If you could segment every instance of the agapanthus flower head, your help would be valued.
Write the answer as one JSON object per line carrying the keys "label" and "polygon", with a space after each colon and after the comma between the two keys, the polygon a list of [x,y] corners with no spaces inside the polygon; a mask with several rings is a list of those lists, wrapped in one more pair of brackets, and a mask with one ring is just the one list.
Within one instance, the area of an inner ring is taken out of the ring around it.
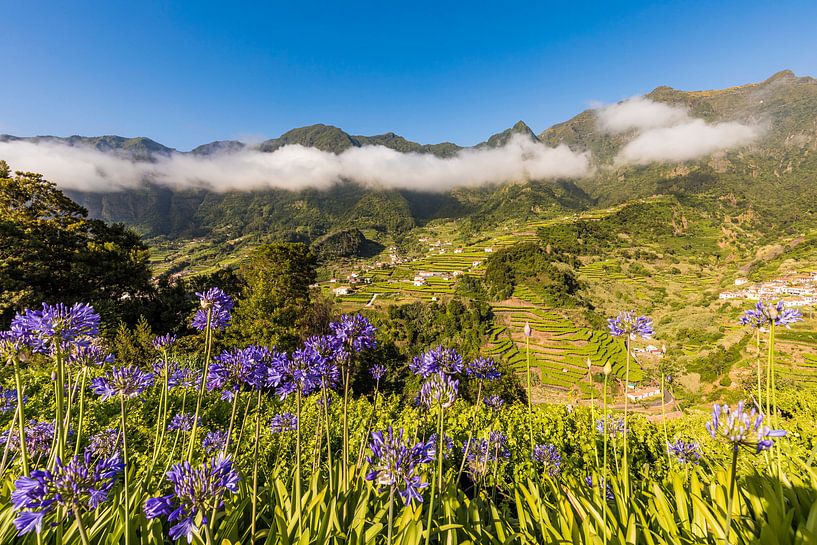
{"label": "agapanthus flower head", "polygon": [[321,389],[322,378],[314,363],[311,352],[303,349],[295,351],[289,358],[281,354],[276,361],[276,369],[279,376],[277,391],[280,398],[284,399],[293,393],[300,391],[302,396],[307,396]]}
{"label": "agapanthus flower head", "polygon": [[343,351],[340,339],[332,335],[312,336],[305,341],[303,346],[297,357],[309,360],[314,373],[320,377],[323,387],[333,388],[340,382],[340,373],[339,364],[345,361],[347,354]]}
{"label": "agapanthus flower head", "polygon": [[94,510],[100,505],[108,500],[108,496],[124,466],[119,454],[115,453],[109,458],[94,459],[90,451],[86,451],[82,456],[77,456],[64,464],[58,457],[53,470],[34,470],[29,477],[21,476],[15,482],[15,489],[10,496],[14,509],[18,514],[14,522],[20,536],[32,531],[41,532],[44,518],[51,513],[66,513],[78,508],[82,513]]}
{"label": "agapanthus flower head", "polygon": [[[436,460],[436,454],[439,442],[438,435],[437,433],[432,433],[429,437],[425,444],[428,457],[433,460]],[[443,432],[442,441],[443,458],[445,459],[449,458],[453,451],[454,447],[454,442],[452,438]]]}
{"label": "agapanthus flower head", "polygon": [[385,375],[387,370],[384,364],[373,364],[369,371],[372,378],[378,383]]}
{"label": "agapanthus flower head", "polygon": [[[167,429],[170,431],[174,431],[178,430],[184,432],[188,432],[192,430],[195,416],[191,413],[177,413],[172,417]],[[201,418],[199,417],[197,421],[197,426],[201,426]]]}
{"label": "agapanthus flower head", "polygon": [[213,330],[222,330],[229,325],[234,302],[232,298],[219,288],[214,287],[202,292],[195,292],[200,301],[200,308],[196,312],[192,322],[192,327],[200,331],[203,331],[208,328],[208,315],[209,317],[209,327]]}
{"label": "agapanthus flower head", "polygon": [[152,344],[155,349],[160,351],[167,350],[174,345],[177,341],[177,336],[172,334],[166,334],[155,337],[152,341]]}
{"label": "agapanthus flower head", "polygon": [[206,386],[209,391],[222,390],[222,399],[231,400],[234,395],[241,390],[242,386],[256,386],[262,378],[259,369],[266,366],[270,357],[270,352],[265,348],[254,344],[245,348],[226,350],[214,358],[214,363],[210,366]]}
{"label": "agapanthus flower head", "polygon": [[483,398],[483,403],[492,410],[497,411],[504,406],[504,400],[500,396],[496,395],[490,395]]}
{"label": "agapanthus flower head", "polygon": [[95,367],[113,363],[114,361],[114,356],[96,344],[82,345],[77,344],[70,347],[67,356],[67,364],[75,366]]}
{"label": "agapanthus flower head", "polygon": [[475,377],[477,379],[490,381],[497,380],[501,377],[501,373],[499,372],[493,359],[489,358],[478,357],[465,365],[465,371],[466,375]]}
{"label": "agapanthus flower head", "polygon": [[[0,389],[0,413],[7,414],[16,411],[18,402],[16,389]],[[23,399],[24,406],[27,401],[27,395]]]}
{"label": "agapanthus flower head", "polygon": [[784,301],[778,301],[775,305],[767,301],[758,301],[753,309],[746,310],[739,320],[742,325],[748,325],[757,329],[768,326],[773,323],[777,326],[783,326],[788,327],[792,324],[802,320],[802,314],[797,308],[786,308]]}
{"label": "agapanthus flower head", "polygon": [[652,320],[645,316],[636,316],[634,312],[629,311],[627,312],[620,312],[617,317],[608,319],[608,327],[611,335],[616,336],[620,336],[632,338],[641,337],[646,339],[654,335]]}
{"label": "agapanthus flower head", "polygon": [[196,468],[186,461],[174,465],[167,474],[167,479],[173,484],[174,492],[168,495],[151,498],[145,502],[144,511],[148,519],[167,517],[168,522],[173,523],[169,532],[170,539],[177,540],[185,537],[190,544],[202,524],[209,524],[211,514],[215,511],[223,508],[225,498],[228,492],[237,493],[240,476],[234,468],[230,457],[219,454]]}
{"label": "agapanthus flower head", "polygon": [[[55,427],[53,422],[49,422],[30,420],[25,427],[26,448],[28,456],[32,459],[36,459],[42,457],[47,457],[50,453],[55,434]],[[20,437],[17,431],[9,435],[8,430],[0,434],[0,445],[4,446],[8,442],[8,446],[10,451],[15,454],[20,452]]]}
{"label": "agapanthus flower head", "polygon": [[0,361],[4,362],[10,365],[12,362],[27,358],[31,351],[31,347],[33,343],[29,334],[21,329],[18,323],[17,328],[13,328],[7,331],[0,331]]}
{"label": "agapanthus flower head", "polygon": [[421,492],[429,484],[422,481],[419,472],[420,466],[434,460],[429,456],[427,445],[423,443],[419,443],[410,448],[403,438],[403,429],[395,433],[391,425],[385,433],[380,431],[372,432],[370,446],[372,454],[366,458],[370,468],[366,479],[378,485],[381,491],[393,486],[403,499],[406,507],[414,500],[423,503]]}
{"label": "agapanthus flower head", "polygon": [[552,477],[558,476],[561,471],[562,463],[562,456],[558,449],[553,444],[537,444],[534,449],[531,455],[532,460],[543,465],[546,472]]}
{"label": "agapanthus flower head", "polygon": [[114,367],[105,376],[92,379],[91,384],[91,388],[93,392],[101,396],[102,401],[115,396],[122,396],[126,398],[132,398],[139,395],[146,389],[153,384],[154,375],[143,371],[133,365],[124,367]]}
{"label": "agapanthus flower head", "polygon": [[202,378],[202,370],[182,366],[174,361],[169,366],[168,386],[170,390],[177,388],[185,388],[199,390]]}
{"label": "agapanthus flower head", "polygon": [[54,306],[44,302],[40,310],[26,309],[22,314],[18,314],[12,319],[11,330],[16,331],[19,336],[26,339],[33,350],[44,353],[51,353],[58,348],[65,350],[73,344],[85,345],[90,343],[91,338],[97,335],[100,322],[100,318],[92,306],[80,302],[70,306],[59,303]]}
{"label": "agapanthus flower head", "polygon": [[410,370],[416,375],[423,377],[427,377],[433,374],[440,374],[455,375],[463,372],[463,364],[462,357],[453,349],[449,349],[439,346],[414,358],[409,365]]}
{"label": "agapanthus flower head", "polygon": [[227,432],[223,431],[215,430],[206,433],[203,442],[203,447],[206,454],[210,455],[223,450],[227,442],[228,436]]}
{"label": "agapanthus flower head", "polygon": [[376,329],[362,314],[355,314],[341,315],[340,319],[330,324],[330,329],[339,342],[342,350],[349,352],[360,352],[364,350],[376,348],[377,343],[375,337]]}
{"label": "agapanthus flower head", "polygon": [[[604,478],[600,477],[597,489],[599,492],[604,494],[607,501],[613,501],[615,498],[611,485],[608,483],[606,483]],[[587,487],[592,489],[594,485],[594,480],[592,476],[585,476],[585,483]]]}
{"label": "agapanthus flower head", "polygon": [[87,449],[91,454],[97,458],[108,458],[120,450],[122,443],[122,437],[118,430],[114,428],[108,428],[91,436]]}
{"label": "agapanthus flower head", "polygon": [[599,418],[596,422],[596,431],[601,434],[604,434],[606,428],[606,433],[613,438],[617,438],[620,435],[625,435],[627,431],[626,428],[626,424],[623,418],[611,414],[606,417]]}
{"label": "agapanthus flower head", "polygon": [[770,449],[774,443],[773,439],[787,435],[784,430],[774,430],[763,424],[764,415],[757,412],[754,407],[748,410],[742,400],[733,409],[728,405],[714,404],[711,421],[706,423],[706,429],[713,438],[723,437],[737,450],[741,446],[757,453]]}
{"label": "agapanthus flower head", "polygon": [[271,429],[273,433],[281,433],[291,431],[296,431],[298,428],[298,416],[291,412],[284,412],[273,416],[271,420]]}
{"label": "agapanthus flower head", "polygon": [[422,384],[420,392],[420,397],[423,403],[429,408],[435,407],[448,408],[452,406],[458,397],[458,392],[459,380],[451,378],[450,376],[443,374],[433,374]]}
{"label": "agapanthus flower head", "polygon": [[668,443],[668,453],[669,451],[680,464],[697,464],[701,457],[700,445],[696,442],[687,442],[681,439]]}
{"label": "agapanthus flower head", "polygon": [[472,439],[470,443],[466,442],[463,448],[466,463],[466,467],[470,475],[476,480],[482,479],[489,473],[494,462],[498,462],[502,459],[506,459],[510,457],[510,452],[507,446],[507,436],[502,432],[495,431],[490,433],[488,438],[478,439]]}

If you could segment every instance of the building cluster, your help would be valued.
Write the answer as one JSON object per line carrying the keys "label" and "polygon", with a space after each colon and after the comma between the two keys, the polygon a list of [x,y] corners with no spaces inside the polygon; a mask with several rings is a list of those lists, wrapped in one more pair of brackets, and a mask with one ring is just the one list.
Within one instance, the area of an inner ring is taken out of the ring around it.
{"label": "building cluster", "polygon": [[719,298],[723,300],[737,299],[756,300],[771,299],[784,300],[789,307],[811,306],[817,303],[817,272],[788,275],[761,283],[749,285],[747,279],[739,278],[735,280],[735,285],[738,289],[726,291],[719,294]]}

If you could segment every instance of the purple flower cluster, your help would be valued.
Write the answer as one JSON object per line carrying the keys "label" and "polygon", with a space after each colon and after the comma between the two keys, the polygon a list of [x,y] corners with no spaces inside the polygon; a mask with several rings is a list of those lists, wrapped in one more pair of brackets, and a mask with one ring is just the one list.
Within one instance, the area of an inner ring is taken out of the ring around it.
{"label": "purple flower cluster", "polygon": [[[94,460],[91,452],[87,450],[84,455],[75,457],[66,464],[57,458],[53,471],[45,470],[33,470],[30,477],[21,476],[15,482],[15,489],[12,493],[11,500],[15,510],[18,514],[14,522],[20,536],[32,531],[41,532],[44,518],[51,512],[63,513],[76,509],[87,512],[95,509],[107,500],[119,474],[123,471],[124,465],[118,453],[108,458]],[[62,507],[62,511],[57,511],[56,507]]]}
{"label": "purple flower cluster", "polygon": [[686,442],[680,439],[668,444],[668,450],[680,464],[697,464],[701,457],[701,453],[699,444],[695,442]]}
{"label": "purple flower cluster", "polygon": [[427,444],[419,443],[411,447],[403,440],[403,429],[396,433],[390,425],[385,434],[380,431],[372,432],[370,446],[373,455],[366,457],[371,469],[365,478],[373,482],[380,487],[381,491],[389,487],[394,487],[407,507],[414,500],[422,503],[423,499],[420,491],[429,485],[422,481],[418,471],[422,464],[430,463],[433,459],[429,455]]}
{"label": "purple flower cluster", "polygon": [[[187,432],[191,431],[193,426],[195,415],[191,413],[178,413],[173,416],[167,428],[170,431],[174,431],[178,430],[183,432]],[[198,426],[201,426],[201,418],[197,418]]]}
{"label": "purple flower cluster", "polygon": [[270,367],[273,356],[267,348],[255,345],[244,348],[226,350],[217,356],[209,371],[206,385],[208,390],[222,390],[222,399],[231,400],[235,394],[241,390],[242,386],[261,388],[268,386],[270,381]]}
{"label": "purple flower cluster", "polygon": [[385,366],[381,364],[374,364],[369,371],[372,378],[378,383],[385,375],[387,370]]}
{"label": "purple flower cluster", "polygon": [[172,494],[151,498],[145,502],[144,511],[148,519],[166,517],[170,523],[174,523],[169,532],[170,539],[177,540],[184,536],[190,544],[202,524],[209,524],[211,515],[214,511],[223,508],[225,495],[229,492],[237,493],[240,476],[233,466],[229,456],[217,455],[208,462],[195,468],[187,461],[175,464],[167,474],[167,479],[173,484],[174,490]]}
{"label": "purple flower cluster", "polygon": [[153,347],[157,350],[166,350],[168,349],[177,342],[177,336],[172,334],[167,334],[155,337],[152,342]]}
{"label": "purple flower cluster", "polygon": [[649,338],[654,335],[652,320],[645,316],[637,316],[632,312],[620,312],[617,317],[608,319],[608,327],[611,335],[618,337],[622,336],[632,338],[638,337]]}
{"label": "purple flower cluster", "polygon": [[223,450],[227,442],[228,437],[227,432],[215,430],[216,431],[209,431],[205,436],[203,442],[203,447],[206,454],[210,455]]}
{"label": "purple flower cluster", "polygon": [[481,479],[487,475],[493,462],[497,462],[501,459],[506,459],[510,457],[510,452],[507,446],[507,437],[505,433],[496,431],[490,433],[488,439],[473,439],[470,443],[465,445],[463,450],[468,471],[474,479]]}
{"label": "purple flower cluster", "polygon": [[477,379],[490,381],[497,380],[501,377],[501,374],[496,367],[496,364],[493,359],[480,357],[466,364],[465,369],[465,374],[477,378]]}
{"label": "purple flower cluster", "polygon": [[364,317],[360,313],[352,315],[342,315],[339,320],[330,324],[330,329],[344,351],[351,353],[376,348],[377,343],[375,337],[376,328]]}
{"label": "purple flower cluster", "polygon": [[54,305],[43,303],[40,310],[27,309],[21,314],[16,315],[11,322],[11,329],[19,339],[23,339],[34,351],[51,354],[57,347],[64,350],[75,344],[84,345],[89,344],[91,338],[97,335],[100,322],[100,318],[91,305],[77,303],[70,307],[61,303]]}
{"label": "purple flower cluster", "polygon": [[551,477],[555,477],[559,475],[561,471],[562,461],[562,456],[556,447],[551,444],[539,444],[534,447],[531,457],[535,462],[542,464],[547,472]]}
{"label": "purple flower cluster", "polygon": [[[437,432],[431,435],[425,444],[428,457],[433,460],[436,460],[436,454],[439,441]],[[449,458],[454,449],[454,443],[453,439],[443,432],[442,441],[442,450],[444,459]]]}
{"label": "purple flower cluster", "polygon": [[296,415],[290,412],[287,412],[275,415],[271,418],[271,429],[273,433],[281,433],[291,431],[296,431],[298,428],[298,419]]}
{"label": "purple flower cluster", "polygon": [[178,388],[185,388],[198,390],[201,384],[202,374],[201,370],[182,366],[177,363],[174,363],[169,366],[168,387],[171,390]]}
{"label": "purple flower cluster", "polygon": [[428,408],[437,407],[444,409],[451,407],[457,399],[458,395],[459,380],[451,378],[448,374],[432,374],[421,387],[420,394],[420,399]]}
{"label": "purple flower cluster", "polygon": [[789,309],[785,308],[784,301],[780,301],[775,305],[771,304],[768,300],[756,302],[755,308],[745,311],[740,320],[740,324],[747,325],[759,329],[773,323],[777,326],[783,326],[788,327],[792,324],[802,320],[802,313],[797,309]]}
{"label": "purple flower cluster", "polygon": [[623,418],[610,414],[606,418],[602,417],[596,421],[596,431],[600,434],[605,434],[605,422],[606,424],[606,431],[609,436],[615,439],[620,435],[625,435],[627,431],[626,428],[626,424]]}
{"label": "purple flower cluster", "polygon": [[787,433],[783,430],[773,430],[768,426],[763,425],[764,415],[757,412],[754,407],[747,411],[743,400],[733,409],[728,405],[714,404],[711,421],[706,423],[706,429],[713,438],[723,437],[732,445],[735,450],[742,446],[757,453],[770,449],[774,444],[773,438],[783,437]]}
{"label": "purple flower cluster", "polygon": [[114,356],[96,344],[84,345],[77,344],[70,347],[67,357],[67,364],[76,366],[95,367],[114,363]]}
{"label": "purple flower cluster", "polygon": [[23,356],[30,351],[29,337],[22,331],[18,328],[7,331],[0,331],[0,360],[10,365],[13,361],[18,360]]}
{"label": "purple flower cluster", "polygon": [[[0,389],[0,413],[6,414],[17,411],[17,389]],[[24,405],[27,401],[27,397],[24,397],[23,401]]]}
{"label": "purple flower cluster", "polygon": [[109,458],[120,450],[122,443],[122,438],[118,430],[114,428],[108,428],[100,432],[91,436],[87,450],[93,454],[96,458]]}
{"label": "purple flower cluster", "polygon": [[146,389],[153,384],[154,376],[153,374],[145,372],[134,366],[129,366],[125,367],[114,367],[105,376],[92,379],[91,384],[91,388],[93,392],[101,396],[102,401],[116,396],[121,396],[127,398],[131,398],[140,394]]}
{"label": "purple flower cluster", "polygon": [[504,405],[504,400],[500,396],[494,395],[490,395],[483,398],[483,403],[489,408],[495,411],[500,410]]}
{"label": "purple flower cluster", "polygon": [[[607,501],[613,501],[615,498],[612,488],[609,483],[606,483],[603,477],[599,479],[598,488],[599,493],[604,492]],[[594,487],[593,476],[585,476],[585,483],[587,487],[592,489]]]}
{"label": "purple flower cluster", "polygon": [[211,330],[223,330],[229,325],[234,302],[232,298],[219,288],[214,287],[202,292],[195,292],[200,301],[200,307],[195,314],[191,326],[200,331],[205,331],[208,327],[208,314],[209,316],[209,326]]}
{"label": "purple flower cluster", "polygon": [[[43,422],[32,420],[26,424],[25,429],[26,447],[28,456],[32,459],[49,456],[55,433],[55,427],[53,422]],[[20,452],[20,437],[17,431],[9,435],[9,431],[5,431],[0,436],[0,444],[4,445],[8,442],[9,451],[16,453]]]}
{"label": "purple flower cluster", "polygon": [[416,356],[409,365],[410,370],[415,374],[424,378],[434,374],[440,374],[455,375],[463,372],[463,361],[461,356],[453,349],[448,349],[440,346]]}

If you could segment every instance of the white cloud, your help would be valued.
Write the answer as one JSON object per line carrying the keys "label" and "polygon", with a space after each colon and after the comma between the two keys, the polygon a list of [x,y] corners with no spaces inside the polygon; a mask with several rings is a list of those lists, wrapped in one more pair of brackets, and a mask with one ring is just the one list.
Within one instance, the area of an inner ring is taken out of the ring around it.
{"label": "white cloud", "polygon": [[277,188],[297,190],[305,187],[324,188],[343,180],[352,180],[366,185],[434,191],[444,191],[454,187],[473,186],[531,179],[576,178],[588,174],[590,169],[590,153],[576,153],[563,145],[552,148],[518,135],[501,148],[463,150],[451,158],[440,158],[429,154],[401,153],[382,146],[355,148],[336,154],[296,145],[285,146],[269,154],[250,149],[204,156],[174,153],[166,157],[158,157],[154,163],[136,162],[87,147],[71,146],[61,143],[15,141],[0,143],[0,154],[14,169],[39,172],[64,189],[105,192],[132,187],[148,181],[176,188],[201,187],[219,191]]}
{"label": "white cloud", "polygon": [[691,119],[688,114],[686,108],[653,101],[644,97],[631,97],[624,101],[601,108],[597,110],[598,121],[601,128],[609,132],[617,133],[626,132],[633,129],[640,130],[671,126],[686,122]]}
{"label": "white cloud", "polygon": [[677,126],[650,129],[640,134],[622,148],[617,157],[617,161],[632,164],[645,164],[658,161],[676,162],[690,160],[709,155],[717,151],[739,147],[750,143],[760,134],[757,128],[734,122],[709,124],[699,118]]}
{"label": "white cloud", "polygon": [[618,133],[634,131],[634,136],[624,145],[615,158],[616,164],[647,164],[653,162],[680,162],[704,157],[715,152],[739,147],[750,143],[760,135],[760,128],[736,122],[709,123],[702,119],[691,117],[686,108],[653,101],[644,97],[633,97],[622,102],[597,109],[598,126],[605,132]]}

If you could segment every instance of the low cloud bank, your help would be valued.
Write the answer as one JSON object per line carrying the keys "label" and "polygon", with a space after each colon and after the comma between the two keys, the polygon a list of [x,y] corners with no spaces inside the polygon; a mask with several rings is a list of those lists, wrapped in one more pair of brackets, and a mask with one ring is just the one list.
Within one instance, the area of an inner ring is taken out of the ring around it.
{"label": "low cloud bank", "polygon": [[598,125],[604,131],[610,133],[624,133],[633,131],[636,135],[624,145],[615,158],[616,164],[647,164],[653,162],[678,162],[701,158],[716,152],[746,146],[761,135],[758,127],[736,122],[709,123],[702,119],[690,117],[687,108],[656,102],[644,97],[635,97],[597,110]]}
{"label": "low cloud bank", "polygon": [[501,148],[464,149],[451,158],[440,158],[429,154],[401,153],[382,146],[354,148],[335,154],[297,145],[288,145],[269,154],[252,149],[204,156],[178,153],[156,157],[154,162],[135,161],[88,147],[73,146],[53,141],[13,141],[0,143],[0,158],[4,159],[16,170],[39,172],[62,188],[90,192],[108,192],[135,187],[147,181],[174,188],[204,188],[216,191],[246,191],[270,188],[297,190],[305,188],[326,188],[345,179],[372,186],[430,191],[445,191],[455,187],[471,187],[513,181],[582,177],[590,173],[590,154],[573,151],[563,145],[552,148],[517,134]]}

